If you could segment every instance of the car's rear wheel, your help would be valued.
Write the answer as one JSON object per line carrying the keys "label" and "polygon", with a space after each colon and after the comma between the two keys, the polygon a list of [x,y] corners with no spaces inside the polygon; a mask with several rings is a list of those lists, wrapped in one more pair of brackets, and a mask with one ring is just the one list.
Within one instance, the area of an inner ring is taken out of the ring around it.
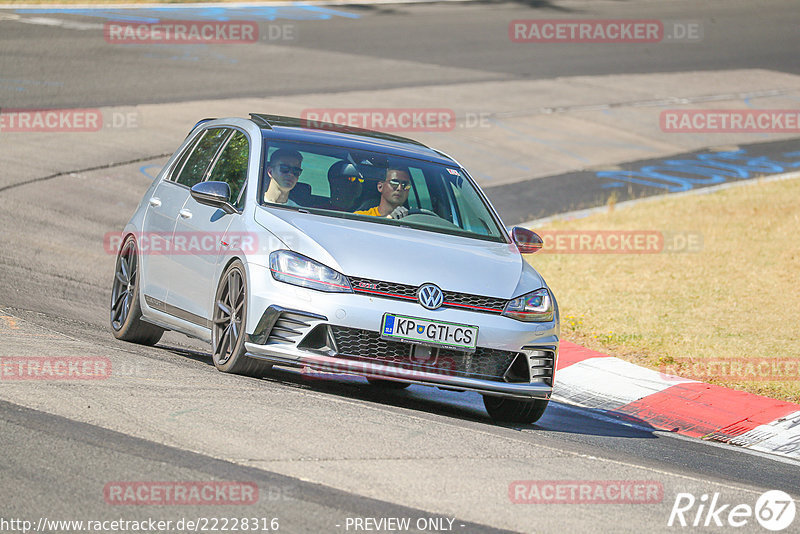
{"label": "car's rear wheel", "polygon": [[542,417],[548,405],[549,400],[538,399],[530,400],[521,400],[485,395],[484,394],[483,399],[485,408],[494,421],[500,422],[521,423],[529,424],[536,422]]}
{"label": "car's rear wheel", "polygon": [[141,320],[142,315],[139,299],[139,275],[137,245],[133,236],[129,236],[123,243],[117,256],[114,281],[112,287],[110,314],[110,322],[113,334],[117,339],[145,345],[153,345],[159,341],[165,330]]}
{"label": "car's rear wheel", "polygon": [[368,382],[372,385],[379,388],[383,389],[392,390],[399,390],[404,389],[410,386],[410,383],[391,380],[372,378],[367,378]]}
{"label": "car's rear wheel", "polygon": [[245,356],[245,349],[247,302],[247,283],[244,266],[238,259],[230,264],[221,277],[215,297],[212,331],[213,361],[216,368],[222,372],[258,376],[270,369],[271,365]]}

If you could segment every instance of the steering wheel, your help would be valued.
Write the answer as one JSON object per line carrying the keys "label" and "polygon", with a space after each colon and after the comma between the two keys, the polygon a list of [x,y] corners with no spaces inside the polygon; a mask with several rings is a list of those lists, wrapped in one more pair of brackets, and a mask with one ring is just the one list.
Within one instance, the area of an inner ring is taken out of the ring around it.
{"label": "steering wheel", "polygon": [[407,216],[419,214],[429,215],[439,217],[439,215],[431,210],[419,208],[414,208],[416,209],[409,209],[407,214],[405,215]]}
{"label": "steering wheel", "polygon": [[456,224],[442,217],[431,210],[419,208],[409,209],[406,218],[416,215],[421,216],[419,221],[415,222],[423,223],[427,226],[432,226],[446,228],[460,228]]}

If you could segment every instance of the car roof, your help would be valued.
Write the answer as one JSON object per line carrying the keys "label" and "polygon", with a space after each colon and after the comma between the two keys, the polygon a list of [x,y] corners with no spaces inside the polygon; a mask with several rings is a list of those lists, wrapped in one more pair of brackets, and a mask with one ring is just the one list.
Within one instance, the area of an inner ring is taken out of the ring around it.
{"label": "car roof", "polygon": [[323,144],[361,150],[369,150],[449,165],[459,165],[452,158],[415,140],[387,133],[324,122],[274,115],[251,113],[250,120],[260,127],[263,137],[291,141]]}

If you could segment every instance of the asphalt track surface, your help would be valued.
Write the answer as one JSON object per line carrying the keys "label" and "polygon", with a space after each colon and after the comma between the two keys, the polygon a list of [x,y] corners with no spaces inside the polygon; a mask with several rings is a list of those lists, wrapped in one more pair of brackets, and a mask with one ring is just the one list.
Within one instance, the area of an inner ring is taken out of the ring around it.
{"label": "asphalt track surface", "polygon": [[[800,74],[796,53],[797,3],[790,1],[758,2],[737,0],[646,2],[557,2],[531,0],[516,2],[486,2],[419,5],[387,5],[329,8],[333,12],[310,16],[292,11],[246,12],[247,20],[258,20],[264,37],[269,37],[268,24],[295,24],[294,40],[262,41],[255,45],[211,46],[207,55],[189,47],[182,53],[149,49],[144,53],[135,46],[109,46],[96,39],[96,31],[78,31],[53,25],[9,24],[3,25],[3,108],[46,104],[51,107],[104,106],[254,96],[284,95],[452,83],[455,93],[459,83],[488,80],[545,79],[563,76],[761,68]],[[702,46],[680,43],[671,44],[590,46],[580,43],[545,44],[532,48],[508,41],[508,21],[544,17],[651,19],[678,21],[702,21],[704,28]],[[102,25],[114,15],[78,16],[68,12],[36,16]],[[389,70],[377,70],[375,60],[395,60],[409,63]],[[331,60],[333,53],[346,54],[346,59]],[[296,20],[307,16],[322,20]]]}
{"label": "asphalt track surface", "polygon": [[[0,515],[2,519],[177,519],[183,517],[278,517],[283,532],[353,532],[345,527],[348,517],[451,518],[456,532],[555,531],[619,532],[664,531],[677,493],[720,494],[725,503],[753,503],[761,492],[775,488],[799,496],[798,464],[655,431],[635,421],[628,426],[591,411],[553,403],[539,424],[520,427],[492,425],[476,396],[416,387],[403,392],[378,393],[361,380],[321,380],[282,370],[261,379],[223,375],[213,368],[207,346],[170,333],[153,349],[116,342],[108,331],[106,310],[114,257],[100,250],[99,236],[122,227],[149,182],[140,169],[147,161],[30,182],[0,191],[0,354],[7,356],[97,355],[110,358],[119,371],[109,382],[96,384],[0,383]],[[798,2],[534,2],[337,7],[342,14],[323,20],[296,20],[299,39],[274,52],[269,43],[178,55],[97,44],[97,30],[75,30],[64,26],[0,20],[0,105],[5,108],[128,105],[445,84],[458,91],[458,83],[588,74],[639,73],[758,67],[798,74],[797,50]],[[540,47],[536,56],[507,42],[508,20],[558,14],[596,18],[650,18],[703,21],[727,29],[709,34],[702,47],[589,48],[580,46]],[[243,480],[257,482],[262,498],[253,506],[112,506],[103,500],[103,487],[111,481]],[[645,505],[557,505],[511,504],[507,490],[514,480],[656,480],[664,486],[663,502]],[[527,187],[516,183],[492,197],[515,221],[530,214],[513,202]],[[578,206],[567,205],[581,192],[580,182],[561,177],[562,209],[593,204],[592,195]],[[59,12],[45,16],[75,23],[95,24],[104,17]],[[376,73],[375,64],[385,59],[409,62],[407,67]],[[789,145],[764,148],[773,155],[790,151]],[[331,52],[346,53],[349,61],[331,61]],[[741,532],[762,531],[753,519]]]}

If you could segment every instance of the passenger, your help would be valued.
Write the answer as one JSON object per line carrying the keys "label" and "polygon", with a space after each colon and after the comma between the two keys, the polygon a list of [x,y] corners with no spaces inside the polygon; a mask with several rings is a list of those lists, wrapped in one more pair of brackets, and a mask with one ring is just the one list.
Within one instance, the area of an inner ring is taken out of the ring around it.
{"label": "passenger", "polygon": [[355,166],[355,165],[343,160],[333,164],[328,171],[328,178],[330,189],[330,200],[326,208],[339,211],[353,211],[355,200],[361,196],[364,179]]}
{"label": "passenger", "polygon": [[296,185],[302,170],[301,166],[302,160],[302,156],[298,151],[287,149],[278,149],[272,155],[270,161],[267,166],[266,173],[270,180],[268,187],[264,194],[264,201],[281,204],[294,207],[300,207],[297,203],[289,199],[289,193]]}
{"label": "passenger", "polygon": [[365,215],[386,217],[396,219],[400,219],[404,217],[408,214],[408,209],[403,206],[407,200],[411,183],[410,171],[406,168],[389,168],[386,172],[386,177],[384,181],[377,183],[377,188],[381,196],[379,204],[371,209],[362,211],[357,211],[354,213]]}

